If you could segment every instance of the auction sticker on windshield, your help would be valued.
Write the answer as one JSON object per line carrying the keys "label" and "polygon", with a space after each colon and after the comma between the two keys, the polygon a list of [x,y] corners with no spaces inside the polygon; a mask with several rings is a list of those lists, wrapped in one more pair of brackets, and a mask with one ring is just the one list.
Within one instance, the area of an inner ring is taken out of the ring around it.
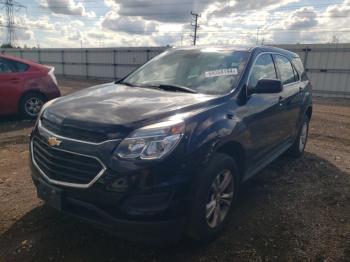
{"label": "auction sticker on windshield", "polygon": [[208,71],[205,72],[205,76],[206,78],[215,77],[224,76],[237,75],[238,73],[238,72],[237,68],[227,68],[225,69],[220,69],[216,70]]}

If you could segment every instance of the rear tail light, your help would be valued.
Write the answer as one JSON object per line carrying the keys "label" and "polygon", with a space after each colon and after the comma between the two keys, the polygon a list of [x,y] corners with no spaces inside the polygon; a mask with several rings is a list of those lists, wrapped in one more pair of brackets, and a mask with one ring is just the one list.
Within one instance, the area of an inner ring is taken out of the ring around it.
{"label": "rear tail light", "polygon": [[54,73],[54,67],[52,67],[49,72],[48,74],[51,78],[53,82],[57,85],[58,85],[58,83]]}

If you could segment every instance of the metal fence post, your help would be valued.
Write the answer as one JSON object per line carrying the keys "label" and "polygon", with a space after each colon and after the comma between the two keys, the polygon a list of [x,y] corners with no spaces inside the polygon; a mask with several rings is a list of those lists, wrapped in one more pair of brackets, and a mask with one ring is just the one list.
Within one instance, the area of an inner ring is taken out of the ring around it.
{"label": "metal fence post", "polygon": [[38,62],[41,63],[41,50],[39,49],[37,49],[37,53],[38,57],[37,55],[38,59]]}
{"label": "metal fence post", "polygon": [[152,50],[146,50],[146,57],[147,61],[150,60],[150,51]]}
{"label": "metal fence post", "polygon": [[304,67],[307,72],[307,67],[308,55],[311,50],[308,46],[302,50],[305,52]]}
{"label": "metal fence post", "polygon": [[88,58],[88,51],[89,50],[85,49],[85,62],[86,76],[87,80],[89,77],[89,70],[88,65],[89,67]]}
{"label": "metal fence post", "polygon": [[64,55],[64,51],[62,48],[61,52],[61,56],[62,68],[62,75],[65,76],[65,68]]}
{"label": "metal fence post", "polygon": [[117,71],[116,73],[117,67],[117,63],[116,58],[117,50],[115,49],[113,49],[113,73],[115,81],[117,78]]}

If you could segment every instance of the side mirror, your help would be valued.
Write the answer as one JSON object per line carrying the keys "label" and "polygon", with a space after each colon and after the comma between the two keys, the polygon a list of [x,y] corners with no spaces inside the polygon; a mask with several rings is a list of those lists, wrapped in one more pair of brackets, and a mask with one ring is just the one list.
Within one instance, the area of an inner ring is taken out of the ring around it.
{"label": "side mirror", "polygon": [[282,91],[283,90],[283,86],[281,81],[276,79],[260,79],[258,82],[256,87],[255,87],[253,92],[256,93],[278,93]]}

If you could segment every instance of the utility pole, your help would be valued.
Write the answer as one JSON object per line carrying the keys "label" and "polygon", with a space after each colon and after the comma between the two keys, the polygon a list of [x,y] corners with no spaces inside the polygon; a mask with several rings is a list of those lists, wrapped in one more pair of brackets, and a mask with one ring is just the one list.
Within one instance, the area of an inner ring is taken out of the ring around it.
{"label": "utility pole", "polygon": [[6,12],[6,26],[7,30],[6,43],[7,44],[13,47],[16,41],[15,28],[16,30],[15,21],[15,13],[21,9],[26,7],[23,5],[14,0],[2,0],[4,1],[0,1],[0,5],[4,5]]}
{"label": "utility pole", "polygon": [[260,28],[262,27],[258,26],[260,27],[257,27],[257,32],[256,41],[256,45],[260,44],[259,43],[259,36]]}
{"label": "utility pole", "polygon": [[192,43],[194,44],[192,45],[196,45],[197,39],[198,38],[197,34],[197,30],[199,26],[198,23],[198,17],[199,17],[201,16],[197,13],[195,13],[191,11],[192,19],[191,26],[193,27],[194,33],[194,34],[190,36],[193,37]]}

